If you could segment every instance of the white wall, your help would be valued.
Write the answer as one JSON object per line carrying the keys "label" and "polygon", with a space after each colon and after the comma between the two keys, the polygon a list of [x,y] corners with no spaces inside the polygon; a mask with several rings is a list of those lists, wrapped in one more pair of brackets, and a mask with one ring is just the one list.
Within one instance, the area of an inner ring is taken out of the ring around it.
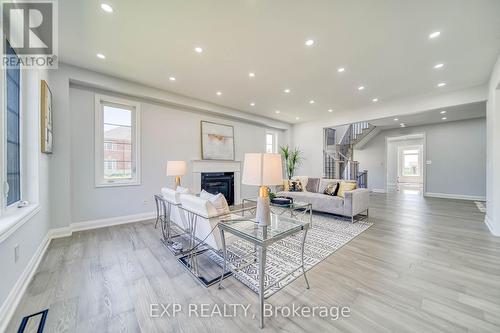
{"label": "white wall", "polygon": [[[50,170],[52,156],[40,153],[39,127],[40,87],[40,80],[46,78],[48,72],[31,69],[23,70],[21,78],[24,95],[21,96],[21,108],[24,130],[22,148],[23,158],[25,162],[22,170],[24,182],[23,187],[23,199],[29,200],[31,204],[37,204],[41,207],[37,213],[0,243],[0,260],[2,271],[0,278],[0,304],[4,303],[12,289],[25,270],[36,251],[46,236],[50,226],[50,197],[49,193],[50,183]],[[14,248],[15,244],[19,245],[19,260],[14,263]],[[1,312],[0,317],[7,315]],[[3,309],[7,311],[11,309]]]}
{"label": "white wall", "polygon": [[412,134],[425,133],[426,140],[425,155],[426,160],[432,161],[432,165],[422,165],[425,169],[426,185],[425,192],[431,195],[437,195],[442,194],[486,198],[486,118],[475,119],[387,130],[381,132],[365,145],[364,150],[356,150],[353,157],[360,162],[360,169],[368,169],[368,189],[382,189],[387,190],[385,169],[386,159],[386,150],[385,143],[386,137],[393,137]]}
{"label": "white wall", "polygon": [[487,213],[485,221],[493,234],[500,237],[500,177],[499,173],[500,167],[500,55],[492,72],[489,84],[487,108],[487,197]]}
{"label": "white wall", "polygon": [[[179,110],[175,108],[145,101],[141,101],[141,129],[142,181],[140,186],[101,188],[95,188],[94,183],[94,99],[95,89],[72,85],[69,91],[71,127],[71,222],[78,222],[150,212],[154,210],[153,194],[158,193],[162,186],[174,187],[174,179],[165,175],[166,160],[184,160],[189,161],[201,159],[200,121],[204,120],[222,123],[234,126],[235,142],[235,160],[243,161],[245,152],[264,152],[266,127],[199,113]],[[242,185],[242,197],[255,196],[257,188]],[[182,185],[188,187],[192,186],[191,164],[187,174],[182,179]],[[287,139],[282,130],[275,130],[278,135],[278,144],[285,144]]]}

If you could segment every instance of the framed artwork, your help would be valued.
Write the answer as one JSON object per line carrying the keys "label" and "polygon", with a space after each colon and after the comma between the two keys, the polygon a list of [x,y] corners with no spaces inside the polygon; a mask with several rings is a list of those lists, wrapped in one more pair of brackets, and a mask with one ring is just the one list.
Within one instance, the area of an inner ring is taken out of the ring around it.
{"label": "framed artwork", "polygon": [[52,95],[49,86],[45,80],[41,80],[41,109],[40,113],[41,125],[41,152],[44,153],[51,154],[53,146],[53,127],[52,104]]}
{"label": "framed artwork", "polygon": [[234,130],[233,126],[204,121],[201,121],[202,160],[235,160],[234,145]]}

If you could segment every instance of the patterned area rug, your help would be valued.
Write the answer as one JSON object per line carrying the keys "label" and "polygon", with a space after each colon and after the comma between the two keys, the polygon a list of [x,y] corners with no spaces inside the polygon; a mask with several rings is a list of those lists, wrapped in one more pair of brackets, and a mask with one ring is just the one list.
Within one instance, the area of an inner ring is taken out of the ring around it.
{"label": "patterned area rug", "polygon": [[[359,221],[353,224],[350,220],[331,215],[314,213],[313,218],[313,226],[308,232],[305,245],[304,263],[306,272],[332,254],[341,247],[369,228],[374,224],[367,221]],[[302,275],[302,270],[297,270],[291,275],[276,283],[290,272],[300,266],[302,233],[277,242],[267,249],[266,262],[265,288],[271,287],[265,293],[265,297],[269,297]],[[254,251],[253,244],[239,239],[227,246],[227,251],[229,262],[229,267],[234,273],[234,277],[258,294],[258,283],[259,279],[258,268],[258,263],[254,263],[235,272],[237,268],[245,265],[245,260],[240,260]],[[223,265],[223,257],[215,252],[211,251],[212,259],[219,265]]]}

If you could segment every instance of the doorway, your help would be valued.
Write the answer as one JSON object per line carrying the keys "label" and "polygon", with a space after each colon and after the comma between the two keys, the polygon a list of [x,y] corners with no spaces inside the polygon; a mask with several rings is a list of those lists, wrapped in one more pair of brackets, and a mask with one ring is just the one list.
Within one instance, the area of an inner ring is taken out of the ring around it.
{"label": "doorway", "polygon": [[424,134],[416,134],[397,137],[391,137],[387,138],[387,145],[386,149],[387,159],[387,192],[395,192],[403,194],[418,195],[422,196],[424,191],[425,174],[424,163],[425,146],[424,145],[425,141]]}

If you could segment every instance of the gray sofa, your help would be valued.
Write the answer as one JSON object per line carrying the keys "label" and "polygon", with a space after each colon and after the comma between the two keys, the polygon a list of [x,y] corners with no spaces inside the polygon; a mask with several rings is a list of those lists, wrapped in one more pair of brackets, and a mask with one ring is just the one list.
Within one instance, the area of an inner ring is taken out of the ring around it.
{"label": "gray sofa", "polygon": [[[369,202],[369,193],[368,189],[357,189],[350,191],[346,191],[343,198],[341,197],[323,194],[325,189],[329,183],[343,182],[355,182],[355,181],[331,179],[308,178],[307,183],[303,191],[298,192],[286,191],[279,191],[277,195],[291,197],[295,200],[310,203],[312,204],[312,209],[315,211],[330,213],[350,217],[352,222],[354,222],[354,217],[359,214],[365,212],[368,216]],[[296,177],[303,180],[304,180],[304,177]]]}

